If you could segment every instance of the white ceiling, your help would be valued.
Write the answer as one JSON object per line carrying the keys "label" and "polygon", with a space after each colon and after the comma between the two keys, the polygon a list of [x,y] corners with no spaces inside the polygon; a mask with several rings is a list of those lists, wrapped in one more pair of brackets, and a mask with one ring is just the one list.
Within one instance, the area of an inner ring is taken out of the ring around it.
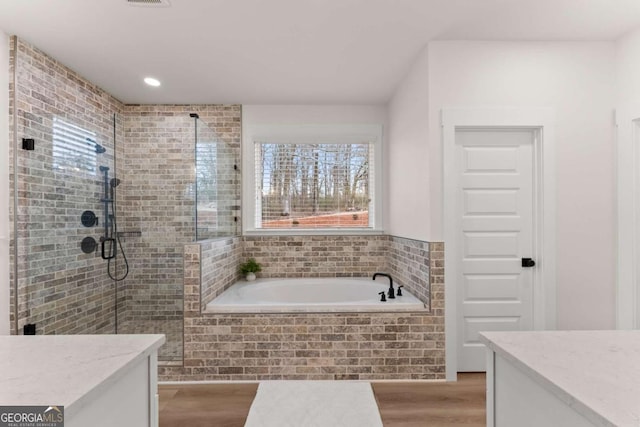
{"label": "white ceiling", "polygon": [[[614,40],[640,25],[640,0],[172,0],[169,8],[132,7],[124,0],[0,0],[0,29],[23,38],[59,60],[126,103],[232,103],[255,104],[381,104],[387,102],[422,47],[431,40]],[[161,88],[149,88],[141,82],[148,74],[164,82]]]}

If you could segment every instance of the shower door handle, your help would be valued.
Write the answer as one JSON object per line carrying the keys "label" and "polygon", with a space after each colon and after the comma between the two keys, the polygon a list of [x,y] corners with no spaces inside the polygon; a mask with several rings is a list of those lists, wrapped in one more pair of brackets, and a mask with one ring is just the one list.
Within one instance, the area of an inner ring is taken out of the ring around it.
{"label": "shower door handle", "polygon": [[116,254],[116,242],[114,238],[103,238],[101,245],[101,253],[102,259],[107,260],[115,258]]}

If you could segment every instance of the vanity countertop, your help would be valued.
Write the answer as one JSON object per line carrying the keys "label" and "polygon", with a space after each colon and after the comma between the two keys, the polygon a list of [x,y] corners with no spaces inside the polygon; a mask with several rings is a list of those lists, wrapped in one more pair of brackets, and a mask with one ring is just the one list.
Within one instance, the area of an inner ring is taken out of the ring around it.
{"label": "vanity countertop", "polygon": [[596,425],[609,426],[640,426],[640,331],[536,331],[532,332],[481,332],[481,341],[497,354],[511,363],[539,384]]}
{"label": "vanity countertop", "polygon": [[126,374],[128,370],[157,350],[165,341],[164,335],[40,335],[36,336],[0,336],[0,405],[64,405],[66,418],[72,416],[101,393],[102,389],[117,381]]}

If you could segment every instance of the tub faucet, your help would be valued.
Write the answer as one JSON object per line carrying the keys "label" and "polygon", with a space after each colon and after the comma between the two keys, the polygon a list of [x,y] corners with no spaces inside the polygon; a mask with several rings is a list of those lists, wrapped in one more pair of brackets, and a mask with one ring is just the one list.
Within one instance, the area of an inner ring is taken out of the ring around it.
{"label": "tub faucet", "polygon": [[390,286],[388,292],[388,298],[390,299],[394,299],[395,297],[395,292],[393,286],[393,281],[392,277],[388,274],[384,273],[374,273],[373,276],[372,280],[375,280],[377,276],[381,276],[386,277],[389,279]]}

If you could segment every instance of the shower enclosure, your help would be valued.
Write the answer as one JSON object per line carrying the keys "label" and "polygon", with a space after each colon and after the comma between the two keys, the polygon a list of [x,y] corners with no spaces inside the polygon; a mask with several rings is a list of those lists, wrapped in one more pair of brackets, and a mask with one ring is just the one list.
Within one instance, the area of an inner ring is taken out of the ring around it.
{"label": "shower enclosure", "polygon": [[183,246],[196,240],[236,235],[238,231],[239,174],[236,167],[240,148],[226,143],[196,114],[171,106],[123,106],[117,113],[92,116],[36,111],[14,107],[14,145],[11,150],[12,222],[11,259],[12,323],[16,334],[164,333],[168,341],[160,350],[160,362],[181,363],[183,348]]}

